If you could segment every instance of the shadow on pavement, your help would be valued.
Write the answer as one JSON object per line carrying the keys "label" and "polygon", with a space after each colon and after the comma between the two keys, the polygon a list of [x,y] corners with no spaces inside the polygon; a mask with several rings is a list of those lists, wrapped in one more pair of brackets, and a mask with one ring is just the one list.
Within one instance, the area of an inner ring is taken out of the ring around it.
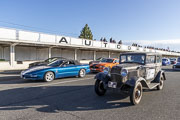
{"label": "shadow on pavement", "polygon": [[117,90],[117,92],[109,90],[106,95],[101,97],[96,95],[94,91],[94,86],[92,85],[85,85],[83,86],[59,86],[27,88],[26,89],[22,88],[13,89],[1,91],[0,92],[1,99],[0,100],[0,111],[11,110],[25,110],[29,108],[32,108],[40,112],[47,112],[52,113],[60,111],[80,111],[97,110],[112,109],[131,106],[130,102],[124,102],[120,101],[122,100],[128,97],[128,96],[120,94]]}

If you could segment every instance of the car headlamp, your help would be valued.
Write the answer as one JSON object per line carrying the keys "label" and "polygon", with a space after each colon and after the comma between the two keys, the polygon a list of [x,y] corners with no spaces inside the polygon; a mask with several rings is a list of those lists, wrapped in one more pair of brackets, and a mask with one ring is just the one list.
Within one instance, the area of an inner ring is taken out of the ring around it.
{"label": "car headlamp", "polygon": [[124,78],[125,77],[128,75],[128,70],[126,69],[122,69],[121,74]]}
{"label": "car headlamp", "polygon": [[108,73],[110,70],[108,67],[104,67],[103,70],[103,71]]}
{"label": "car headlamp", "polygon": [[105,66],[100,66],[101,69],[105,68],[103,67]]}

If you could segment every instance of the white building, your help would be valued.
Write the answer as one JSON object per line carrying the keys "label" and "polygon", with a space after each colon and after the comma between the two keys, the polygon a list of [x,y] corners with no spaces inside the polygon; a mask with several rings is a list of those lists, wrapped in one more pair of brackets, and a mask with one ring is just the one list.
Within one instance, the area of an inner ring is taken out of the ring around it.
{"label": "white building", "polygon": [[82,39],[56,35],[47,34],[35,32],[4,28],[0,28],[0,70],[19,69],[26,69],[30,63],[35,61],[47,59],[47,58],[60,56],[63,57],[78,60],[82,62],[84,61],[82,60],[94,60],[99,57],[109,57],[118,58],[120,53],[123,52],[135,51],[138,52],[156,52],[160,53],[165,56],[180,56],[180,54],[171,52],[157,50],[153,50],[124,45],[122,45],[106,42],[108,43],[106,43],[99,41],[94,41]]}

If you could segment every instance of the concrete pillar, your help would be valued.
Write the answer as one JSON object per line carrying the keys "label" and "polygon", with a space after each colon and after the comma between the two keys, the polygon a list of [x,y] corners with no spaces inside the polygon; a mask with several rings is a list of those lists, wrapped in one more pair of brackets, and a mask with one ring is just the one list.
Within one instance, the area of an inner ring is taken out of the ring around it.
{"label": "concrete pillar", "polygon": [[12,68],[15,62],[15,44],[11,44],[10,47],[10,64]]}
{"label": "concrete pillar", "polygon": [[51,58],[51,55],[52,51],[51,53],[52,47],[49,47],[48,50],[48,58]]}
{"label": "concrete pillar", "polygon": [[1,59],[4,59],[4,47],[2,47],[1,55]]}
{"label": "concrete pillar", "polygon": [[93,59],[95,62],[96,58],[96,51],[94,51],[93,55]]}
{"label": "concrete pillar", "polygon": [[74,56],[74,60],[77,60],[77,49],[75,49]]}
{"label": "concrete pillar", "polygon": [[111,52],[109,50],[108,55],[109,59],[111,56]]}

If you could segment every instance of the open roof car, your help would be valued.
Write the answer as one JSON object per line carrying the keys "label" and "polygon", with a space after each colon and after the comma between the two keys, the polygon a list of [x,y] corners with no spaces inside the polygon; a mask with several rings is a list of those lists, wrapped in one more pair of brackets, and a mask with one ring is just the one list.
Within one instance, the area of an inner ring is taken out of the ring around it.
{"label": "open roof car", "polygon": [[96,81],[95,84],[95,92],[100,96],[104,95],[109,88],[116,89],[118,89],[127,94],[130,95],[130,100],[133,105],[138,104],[141,100],[142,96],[143,88],[149,89],[153,89],[155,88],[160,91],[163,87],[164,80],[166,80],[164,71],[161,70],[162,64],[161,59],[161,55],[153,53],[124,53],[120,55],[120,64],[113,67],[112,67],[111,71],[106,70],[106,71],[99,73],[95,76]]}
{"label": "open roof car", "polygon": [[48,64],[43,66],[39,66],[33,67],[21,72],[21,77],[25,79],[36,80],[43,80],[47,82],[51,81],[57,78],[67,77],[74,76],[85,77],[83,76],[87,75],[85,74],[90,72],[89,65],[83,65],[79,63],[79,62],[75,60],[62,59],[58,59]]}
{"label": "open roof car", "polygon": [[101,62],[93,64],[90,65],[90,68],[91,72],[100,72],[104,71],[104,67],[105,69],[106,67],[110,69],[114,66],[118,64],[119,64],[119,59],[113,58],[104,58]]}
{"label": "open roof car", "polygon": [[106,58],[100,57],[95,60],[97,61],[91,61],[90,60],[89,65],[94,64],[96,64],[100,62]]}
{"label": "open roof car", "polygon": [[49,64],[52,62],[57,60],[58,59],[65,59],[67,58],[59,57],[51,57],[53,58],[49,58],[43,61],[36,62],[29,64],[29,68],[36,66],[41,66]]}

